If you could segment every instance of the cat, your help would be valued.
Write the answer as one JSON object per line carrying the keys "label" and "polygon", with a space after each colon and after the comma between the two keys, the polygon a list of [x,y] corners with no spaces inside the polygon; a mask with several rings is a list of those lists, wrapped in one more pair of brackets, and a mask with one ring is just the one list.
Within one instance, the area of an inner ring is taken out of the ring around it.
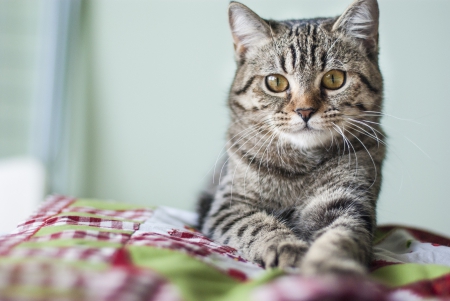
{"label": "cat", "polygon": [[281,21],[265,20],[241,3],[231,2],[229,6],[229,21],[234,43],[237,69],[229,94],[230,123],[227,134],[227,159],[214,172],[214,183],[200,198],[198,205],[199,218],[198,225],[202,232],[218,242],[240,250],[245,257],[267,268],[278,268],[296,271],[305,275],[337,274],[364,275],[371,260],[373,235],[376,225],[376,204],[381,184],[381,172],[385,151],[384,134],[380,126],[383,84],[378,62],[378,35],[379,11],[377,0],[355,0],[340,17]]}

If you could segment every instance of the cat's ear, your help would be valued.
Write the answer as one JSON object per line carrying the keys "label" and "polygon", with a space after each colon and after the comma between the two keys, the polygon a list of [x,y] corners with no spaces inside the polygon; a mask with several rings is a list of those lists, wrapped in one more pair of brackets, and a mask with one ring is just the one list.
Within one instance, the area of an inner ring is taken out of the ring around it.
{"label": "cat's ear", "polygon": [[332,30],[335,31],[339,30],[344,32],[348,36],[361,40],[368,49],[370,51],[377,51],[378,38],[379,10],[377,0],[355,0],[339,18],[334,24]]}
{"label": "cat's ear", "polygon": [[240,57],[249,49],[267,42],[271,36],[270,26],[261,18],[246,6],[237,2],[231,2],[228,9],[229,22],[233,38],[235,48],[237,56]]}

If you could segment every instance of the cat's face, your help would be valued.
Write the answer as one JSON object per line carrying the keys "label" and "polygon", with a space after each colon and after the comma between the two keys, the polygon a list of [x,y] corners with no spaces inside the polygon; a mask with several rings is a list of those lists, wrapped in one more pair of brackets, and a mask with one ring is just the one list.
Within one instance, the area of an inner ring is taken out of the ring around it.
{"label": "cat's face", "polygon": [[361,0],[356,2],[339,18],[304,20],[279,22],[262,20],[242,4],[234,3],[230,4],[230,22],[234,38],[238,63],[238,68],[234,82],[230,92],[230,105],[234,117],[248,126],[259,125],[274,133],[280,138],[302,148],[310,148],[324,145],[336,137],[354,135],[370,129],[360,122],[378,122],[379,115],[374,113],[381,110],[382,90],[382,80],[377,61],[378,19],[378,7],[375,0]]}

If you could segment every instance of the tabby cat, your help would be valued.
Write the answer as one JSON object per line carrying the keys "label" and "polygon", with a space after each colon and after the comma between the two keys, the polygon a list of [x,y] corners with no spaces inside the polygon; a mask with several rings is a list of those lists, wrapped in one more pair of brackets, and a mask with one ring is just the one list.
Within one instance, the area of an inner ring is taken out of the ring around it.
{"label": "tabby cat", "polygon": [[214,184],[202,196],[198,204],[200,230],[216,241],[240,250],[245,257],[267,268],[293,269],[308,276],[333,273],[357,275],[364,274],[371,259],[373,234],[376,224],[376,202],[380,190],[382,162],[385,156],[384,134],[380,126],[382,95],[382,78],[378,64],[378,27],[379,13],[377,0],[355,0],[340,17],[277,21],[263,19],[243,4],[232,2],[229,6],[229,20],[236,54],[237,70],[229,95],[231,122],[228,130],[227,159],[215,169]]}

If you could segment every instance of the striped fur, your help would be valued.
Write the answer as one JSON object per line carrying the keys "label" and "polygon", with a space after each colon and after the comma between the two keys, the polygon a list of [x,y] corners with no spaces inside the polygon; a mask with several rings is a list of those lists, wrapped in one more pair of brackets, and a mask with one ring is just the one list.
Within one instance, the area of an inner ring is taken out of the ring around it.
{"label": "striped fur", "polygon": [[[198,207],[200,216],[199,225],[202,231],[215,240],[238,249],[249,259],[268,267],[292,268],[306,275],[329,273],[364,273],[371,258],[372,238],[376,223],[375,207],[381,184],[381,168],[385,153],[384,134],[379,125],[382,101],[382,79],[378,65],[378,8],[376,0],[356,0],[341,17],[282,21],[263,20],[241,3],[232,2],[229,9],[230,23],[235,45],[238,68],[229,95],[231,121],[228,131],[227,157],[215,170],[214,183],[201,197]],[[346,81],[343,87],[331,92],[320,85],[323,74],[335,68],[346,72]],[[271,74],[282,74],[289,82],[289,89],[280,93],[271,92],[265,85],[265,77]],[[306,122],[295,111],[306,107],[316,110]]]}

